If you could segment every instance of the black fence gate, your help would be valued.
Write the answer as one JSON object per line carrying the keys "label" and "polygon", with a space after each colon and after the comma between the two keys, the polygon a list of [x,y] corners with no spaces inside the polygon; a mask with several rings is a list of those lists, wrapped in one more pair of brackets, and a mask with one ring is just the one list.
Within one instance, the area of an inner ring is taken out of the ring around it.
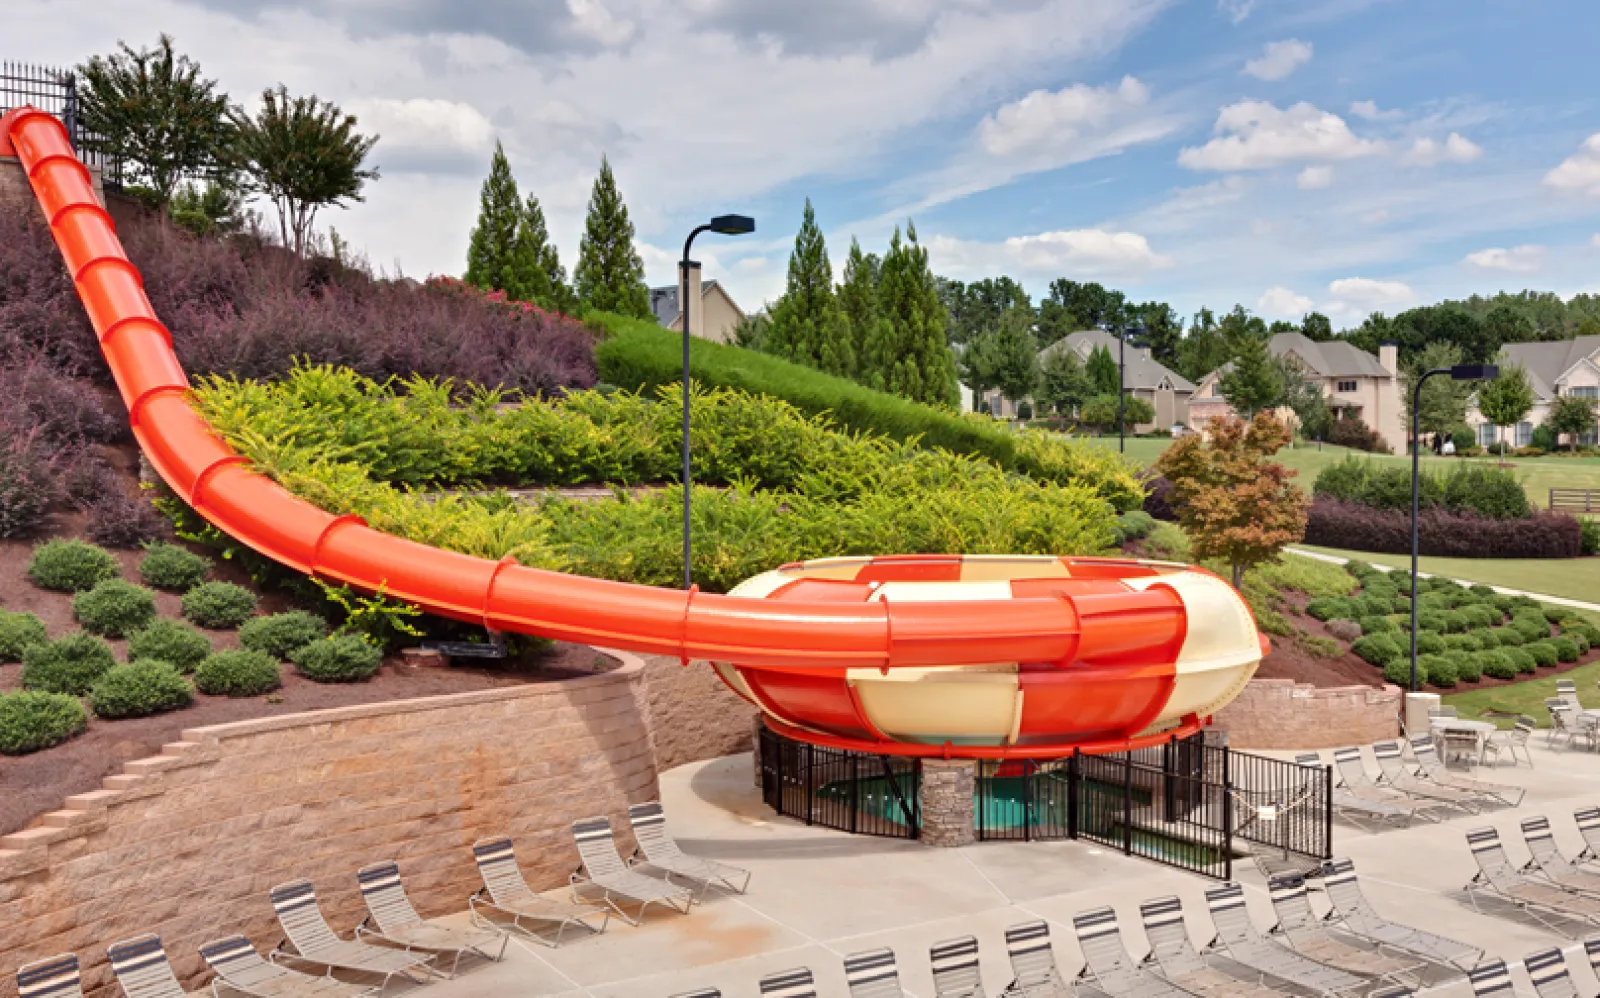
{"label": "black fence gate", "polygon": [[847,751],[790,740],[762,728],[759,746],[763,800],[778,813],[822,826],[858,834],[915,839],[920,835],[920,760]]}
{"label": "black fence gate", "polygon": [[85,128],[78,114],[77,77],[70,71],[33,65],[5,62],[0,64],[0,114],[17,106],[30,105],[55,115],[63,121],[75,150],[85,165],[102,169],[102,182],[106,187],[120,188],[122,180],[122,163],[120,158],[108,153],[104,137]]}

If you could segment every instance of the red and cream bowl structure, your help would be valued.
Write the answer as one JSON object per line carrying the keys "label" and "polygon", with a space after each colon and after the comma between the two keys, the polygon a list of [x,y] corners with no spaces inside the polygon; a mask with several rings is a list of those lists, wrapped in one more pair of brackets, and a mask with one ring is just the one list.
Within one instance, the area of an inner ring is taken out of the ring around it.
{"label": "red and cream bowl structure", "polygon": [[970,664],[922,668],[787,669],[715,662],[717,672],[734,691],[761,709],[768,727],[790,738],[854,751],[949,758],[1048,758],[1073,752],[1122,751],[1192,734],[1243,689],[1269,648],[1244,600],[1228,583],[1206,570],[1183,564],[1145,560],[1008,556],[901,556],[873,558],[829,558],[788,565],[741,582],[729,595],[772,600],[959,604],[992,603],[995,617],[1006,615],[1008,602],[1020,597],[1054,596],[1070,609],[1077,637],[1069,658],[1044,662],[983,661],[979,651]]}

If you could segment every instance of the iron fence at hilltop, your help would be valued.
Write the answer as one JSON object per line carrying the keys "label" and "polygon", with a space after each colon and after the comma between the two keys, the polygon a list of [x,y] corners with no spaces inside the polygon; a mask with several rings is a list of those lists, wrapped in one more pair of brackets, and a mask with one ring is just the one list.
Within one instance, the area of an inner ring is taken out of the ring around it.
{"label": "iron fence at hilltop", "polygon": [[107,138],[86,128],[80,118],[76,74],[69,70],[12,62],[0,62],[0,114],[18,106],[31,105],[59,117],[65,125],[74,149],[85,164],[101,170],[103,185],[119,189],[122,185],[122,161],[120,157],[107,153]]}

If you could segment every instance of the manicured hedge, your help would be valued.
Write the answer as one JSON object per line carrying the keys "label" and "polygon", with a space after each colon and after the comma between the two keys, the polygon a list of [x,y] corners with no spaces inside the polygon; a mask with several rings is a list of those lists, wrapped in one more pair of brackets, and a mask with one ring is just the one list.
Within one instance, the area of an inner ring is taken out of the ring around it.
{"label": "manicured hedge", "polygon": [[80,701],[74,696],[47,692],[19,691],[0,695],[0,755],[21,755],[53,746],[73,736],[86,726],[87,715]]}
{"label": "manicured hedge", "polygon": [[146,716],[187,707],[193,700],[193,691],[187,679],[169,663],[149,659],[114,667],[96,681],[90,695],[91,705],[97,716],[108,719]]}
{"label": "manicured hedge", "polygon": [[11,612],[0,610],[0,663],[19,662],[27,648],[33,645],[45,643],[48,639],[46,627],[38,617],[30,613]]}
{"label": "manicured hedge", "polygon": [[156,617],[157,611],[153,593],[149,590],[121,579],[110,579],[99,583],[91,589],[75,595],[72,601],[73,615],[85,629],[93,633],[113,638],[126,637],[148,626]]}
{"label": "manicured hedge", "polygon": [[244,650],[231,650],[210,655],[195,669],[194,682],[203,694],[233,697],[245,697],[261,695],[278,688],[282,681],[279,663],[273,656],[260,651]]}
{"label": "manicured hedge", "polygon": [[[1479,463],[1457,463],[1446,473],[1423,472],[1418,479],[1418,503],[1423,509],[1441,508],[1474,512],[1484,516],[1501,519],[1516,519],[1528,516],[1530,507],[1525,490],[1512,471]],[[1404,465],[1356,458],[1351,456],[1320,471],[1313,487],[1313,496],[1355,502],[1379,508],[1409,512],[1412,494],[1411,469]]]}
{"label": "manicured hedge", "polygon": [[166,662],[185,673],[190,672],[212,652],[211,640],[194,628],[175,620],[160,618],[133,635],[128,642],[128,654],[130,661],[150,659]]}
{"label": "manicured hedge", "polygon": [[140,575],[147,585],[173,592],[184,592],[203,581],[211,567],[211,560],[174,544],[156,544],[149,547],[139,566]]}
{"label": "manicured hedge", "polygon": [[22,685],[26,689],[80,696],[87,693],[96,681],[116,664],[110,646],[98,637],[80,631],[71,633],[53,641],[28,647],[24,652],[21,676]]}
{"label": "manicured hedge", "polygon": [[327,683],[356,682],[369,678],[381,666],[382,654],[380,649],[355,635],[343,635],[316,640],[303,646],[293,653],[292,660],[301,674],[314,681]]}
{"label": "manicured hedge", "polygon": [[[1445,557],[1489,558],[1578,558],[1581,538],[1576,518],[1543,512],[1520,520],[1501,520],[1458,511],[1431,509],[1419,514],[1419,545],[1421,554]],[[1408,554],[1411,549],[1409,512],[1386,510],[1330,498],[1315,498],[1309,510],[1305,543],[1383,553]]]}
{"label": "manicured hedge", "polygon": [[97,583],[120,577],[120,565],[113,555],[101,548],[78,540],[58,540],[43,542],[34,549],[28,570],[30,579],[41,588],[65,592],[74,592],[92,589]]}

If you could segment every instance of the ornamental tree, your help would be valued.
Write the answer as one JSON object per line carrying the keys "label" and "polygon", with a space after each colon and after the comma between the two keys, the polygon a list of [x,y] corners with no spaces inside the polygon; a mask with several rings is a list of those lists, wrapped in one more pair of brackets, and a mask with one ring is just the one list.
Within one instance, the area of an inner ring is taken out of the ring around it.
{"label": "ornamental tree", "polygon": [[1553,401],[1548,424],[1554,433],[1571,435],[1570,449],[1575,450],[1581,436],[1595,430],[1600,419],[1597,410],[1596,400],[1568,394],[1557,396]]}
{"label": "ornamental tree", "polygon": [[834,291],[832,269],[823,235],[815,220],[814,210],[808,197],[805,205],[802,224],[790,256],[785,293],[771,310],[771,326],[766,342],[766,350],[828,373],[849,377],[855,370],[855,357],[848,324]]}
{"label": "ornamental tree", "polygon": [[600,172],[593,186],[577,265],[574,272],[574,289],[585,307],[641,318],[650,317],[649,295],[644,280],[644,264],[633,243],[634,229],[607,159],[603,157]]}
{"label": "ornamental tree", "polygon": [[1535,399],[1534,393],[1525,370],[1518,364],[1508,364],[1500,368],[1499,378],[1481,384],[1478,390],[1478,406],[1480,411],[1492,424],[1501,429],[1516,425],[1532,410]]}
{"label": "ornamental tree", "polygon": [[1303,490],[1289,480],[1297,473],[1267,459],[1290,441],[1289,428],[1266,412],[1259,412],[1249,424],[1233,415],[1212,418],[1206,440],[1196,436],[1184,437],[1165,450],[1154,468],[1172,483],[1172,504],[1178,511],[1180,524],[1191,539],[1196,558],[1217,558],[1230,564],[1233,586],[1239,589],[1247,568],[1277,559],[1285,545],[1304,539],[1308,500]]}
{"label": "ornamental tree", "polygon": [[1095,393],[1114,395],[1119,391],[1120,371],[1116,360],[1104,345],[1096,345],[1091,351],[1086,366],[1087,373],[1094,387]]}

